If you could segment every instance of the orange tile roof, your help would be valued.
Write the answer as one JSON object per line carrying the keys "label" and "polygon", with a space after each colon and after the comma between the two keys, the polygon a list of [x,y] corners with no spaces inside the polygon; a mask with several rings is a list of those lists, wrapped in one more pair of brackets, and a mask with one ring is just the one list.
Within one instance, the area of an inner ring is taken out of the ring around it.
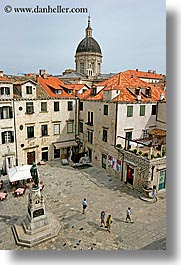
{"label": "orange tile roof", "polygon": [[[74,95],[80,98],[82,94],[78,94],[77,92],[84,87],[87,87],[88,91],[89,90],[91,89],[85,84],[67,84],[63,86],[63,87],[67,89],[72,90]],[[83,98],[85,96],[84,94]]]}
{"label": "orange tile roof", "polygon": [[64,84],[59,78],[53,77],[49,77],[44,79],[43,77],[44,81],[44,83],[47,83],[45,84],[55,89],[60,89],[60,86],[63,86]]}
{"label": "orange tile roof", "polygon": [[163,79],[163,75],[155,73],[151,73],[142,71],[131,70],[127,70],[126,72],[125,70],[125,74],[127,71],[131,77],[131,75],[139,78],[145,78],[154,79],[158,79],[162,80]]}
{"label": "orange tile roof", "polygon": [[92,92],[92,89],[89,89],[84,92],[80,94],[78,94],[79,99],[84,100],[84,99],[88,99]]}
{"label": "orange tile roof", "polygon": [[[43,79],[45,78],[39,77],[38,76],[38,81],[43,87],[46,91],[50,97],[63,98],[63,97],[74,98],[74,96],[65,92],[65,90],[63,89],[65,86],[63,82],[58,78],[54,77],[50,77]],[[52,89],[57,90],[62,90],[62,93],[60,94],[55,94],[52,90]]]}
{"label": "orange tile roof", "polygon": [[9,79],[5,76],[0,76],[0,81],[9,81]]}
{"label": "orange tile roof", "polygon": [[[131,89],[135,90],[134,89],[139,87],[142,88],[141,99],[142,102],[145,102],[156,101],[160,99],[160,94],[164,94],[164,101],[166,98],[166,93],[163,89],[162,85],[156,84],[149,84],[146,82],[136,77],[131,77],[129,72],[127,70],[126,72],[122,72],[114,76],[109,79],[102,82],[98,84],[96,84],[97,87],[104,86],[104,87],[100,92],[95,95],[91,95],[91,91],[87,91],[83,93],[80,97],[80,99],[95,100],[103,100],[103,97],[104,91],[111,90],[120,90],[120,94],[115,98],[114,97],[113,102],[135,102],[137,101],[137,97],[135,93],[131,91]],[[144,89],[150,87],[151,89],[151,97],[147,97],[144,92]]]}
{"label": "orange tile roof", "polygon": [[84,87],[86,85],[84,84],[67,84],[66,87],[67,88],[78,91]]}

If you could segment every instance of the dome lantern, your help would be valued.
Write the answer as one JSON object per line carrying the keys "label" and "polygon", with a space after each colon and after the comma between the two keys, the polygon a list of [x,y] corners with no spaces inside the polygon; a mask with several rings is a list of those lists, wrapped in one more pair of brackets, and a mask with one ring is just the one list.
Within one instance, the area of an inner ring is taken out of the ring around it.
{"label": "dome lantern", "polygon": [[90,25],[90,14],[88,17],[88,25],[86,29],[86,37],[92,37],[92,29]]}

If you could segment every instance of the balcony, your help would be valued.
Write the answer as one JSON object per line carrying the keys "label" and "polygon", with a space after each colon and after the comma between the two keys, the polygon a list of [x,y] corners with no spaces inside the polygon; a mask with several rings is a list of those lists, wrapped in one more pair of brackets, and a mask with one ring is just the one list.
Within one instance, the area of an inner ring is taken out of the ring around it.
{"label": "balcony", "polygon": [[150,132],[149,131],[149,136],[150,137],[131,140],[126,139],[123,137],[119,137],[125,139],[125,147],[119,144],[116,145],[117,148],[126,150],[127,151],[136,155],[141,156],[148,159],[154,159],[161,158],[166,156],[166,132],[162,130],[156,129],[155,129]]}

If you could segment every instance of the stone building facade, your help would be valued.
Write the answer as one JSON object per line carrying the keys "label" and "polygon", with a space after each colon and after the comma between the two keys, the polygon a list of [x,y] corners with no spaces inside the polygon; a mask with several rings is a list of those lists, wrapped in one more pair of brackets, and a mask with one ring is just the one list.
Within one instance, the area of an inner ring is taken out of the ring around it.
{"label": "stone building facade", "polygon": [[[30,100],[15,100],[15,116],[16,122],[17,148],[18,152],[17,154],[19,163],[28,164],[32,164],[33,161],[38,162],[42,160],[46,161],[62,157],[63,155],[67,157],[69,149],[72,145],[76,145],[75,138],[75,100],[59,99],[46,99],[36,100],[37,99],[29,101]],[[68,105],[71,101],[72,110],[68,112]],[[27,112],[29,104],[33,110]]]}
{"label": "stone building facade", "polygon": [[[117,116],[117,131],[116,135],[118,136],[122,136],[126,138],[129,137],[129,139],[139,139],[148,136],[149,131],[156,127],[156,114],[157,114],[155,110],[156,110],[158,105],[156,101],[146,103],[144,102],[138,101],[140,102],[129,102],[124,104],[120,103],[118,103]],[[121,144],[124,145],[124,139],[118,138],[117,140],[117,144]],[[142,109],[144,111],[141,113]]]}
{"label": "stone building facade", "polygon": [[[80,101],[79,110],[79,136],[83,144],[84,152],[88,152],[88,156],[89,156],[92,163],[101,168],[102,153],[108,152],[111,145],[107,146],[107,142],[113,144],[112,148],[113,150],[115,139],[115,111],[116,105],[113,103],[106,104],[108,103],[101,101]],[[109,112],[109,116],[108,114],[107,110]]]}
{"label": "stone building facade", "polygon": [[14,131],[15,131],[14,122],[14,117],[13,96],[13,83],[7,79],[2,75],[0,78],[0,163],[0,169],[6,170],[6,166],[10,167],[15,164],[16,160],[15,140],[15,136]]}
{"label": "stone building facade", "polygon": [[[125,73],[121,73],[99,84],[80,96],[80,102],[79,121],[80,125],[79,136],[83,144],[84,150],[89,156],[93,164],[106,170],[112,174],[119,177],[123,181],[133,188],[140,189],[144,183],[149,180],[160,189],[165,189],[166,173],[166,164],[165,153],[162,148],[165,144],[165,138],[160,137],[157,144],[154,143],[158,140],[151,134],[155,129],[163,130],[157,122],[158,118],[164,110],[160,110],[160,106],[165,106],[166,100],[165,101],[166,94],[163,92],[162,87],[149,86],[149,92],[147,91],[148,87],[147,83],[137,78],[133,78]],[[161,185],[159,181],[161,177],[165,179]],[[164,98],[160,99],[160,93],[164,93]],[[158,165],[164,163],[160,170]]]}
{"label": "stone building facade", "polygon": [[[106,80],[90,89],[81,85],[65,85],[62,81],[55,77],[49,76],[44,73],[35,78],[24,77],[22,78],[17,77],[11,80],[0,80],[0,87],[1,91],[0,106],[1,117],[0,122],[1,148],[0,151],[1,166],[5,171],[7,167],[15,165],[30,164],[35,161],[37,163],[42,160],[49,160],[65,158],[69,158],[70,153],[81,154],[87,153],[93,165],[105,169],[111,174],[116,176],[133,188],[140,189],[146,181],[150,181],[160,190],[166,188],[166,160],[165,143],[163,138],[166,121],[165,109],[166,103],[166,92],[162,91],[162,87],[157,87],[153,86],[149,87],[149,93],[144,91],[147,89],[147,84],[137,78],[133,78],[123,72]],[[162,135],[158,142],[153,131],[157,133],[161,131]],[[160,99],[160,93],[164,93],[164,97]],[[71,92],[76,89],[77,93]],[[160,149],[156,148],[160,145]]]}
{"label": "stone building facade", "polygon": [[157,117],[156,121],[157,127],[162,129],[165,130],[166,130],[166,102],[164,101],[159,101],[158,104]]}
{"label": "stone building facade", "polygon": [[46,86],[44,87],[33,79],[29,79],[29,77],[12,77],[11,79],[5,78],[0,80],[0,89],[1,93],[0,98],[0,139],[1,143],[0,154],[0,168],[7,172],[7,168],[15,165],[30,164],[35,161],[37,163],[43,160],[45,161],[55,159],[68,158],[70,149],[76,148],[77,144],[75,141],[78,130],[78,120],[77,107],[78,101],[76,97],[71,94],[70,95],[60,86],[56,86],[57,78],[52,78],[49,80],[47,76],[45,81],[49,82],[49,87],[53,89],[55,85],[57,89],[62,94],[57,94],[46,90]]}

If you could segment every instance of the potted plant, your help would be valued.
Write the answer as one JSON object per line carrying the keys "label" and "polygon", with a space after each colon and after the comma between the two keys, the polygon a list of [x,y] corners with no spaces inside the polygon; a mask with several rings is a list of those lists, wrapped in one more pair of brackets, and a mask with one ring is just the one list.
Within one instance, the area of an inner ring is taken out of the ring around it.
{"label": "potted plant", "polygon": [[162,157],[164,157],[166,155],[166,151],[164,149],[162,152]]}
{"label": "potted plant", "polygon": [[154,154],[151,154],[151,159],[154,159],[155,158]]}
{"label": "potted plant", "polygon": [[137,154],[137,149],[135,149],[134,148],[133,153]]}

